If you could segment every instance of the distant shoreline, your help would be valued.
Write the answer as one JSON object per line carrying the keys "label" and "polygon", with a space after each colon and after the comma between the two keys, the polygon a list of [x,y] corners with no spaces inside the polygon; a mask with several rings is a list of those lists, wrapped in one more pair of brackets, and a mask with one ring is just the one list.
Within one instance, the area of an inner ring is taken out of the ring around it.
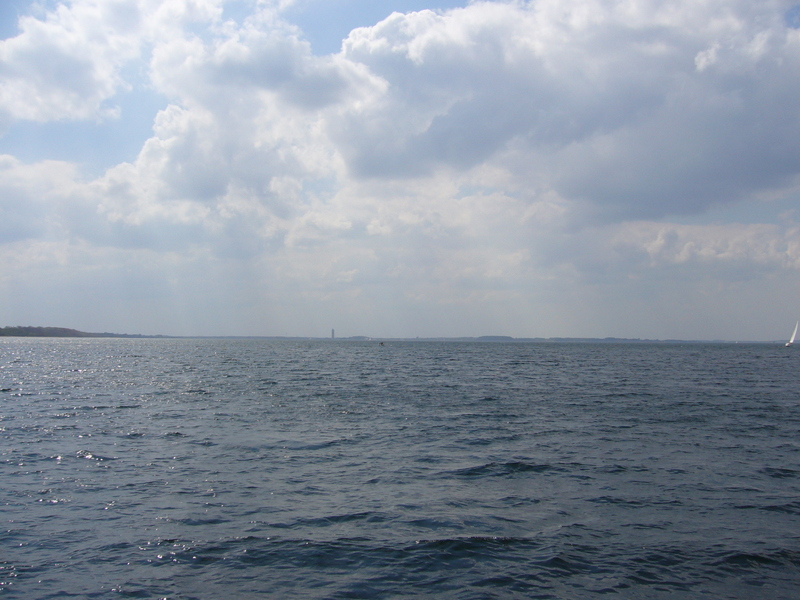
{"label": "distant shoreline", "polygon": [[738,341],[710,340],[649,339],[605,337],[606,338],[534,337],[515,338],[510,336],[475,336],[398,338],[359,336],[339,337],[334,338],[303,336],[203,336],[180,336],[113,333],[94,333],[59,327],[17,326],[0,327],[0,337],[80,338],[164,339],[249,339],[292,340],[345,341],[406,342],[410,341],[429,342],[471,342],[494,343],[538,343],[647,344],[783,344],[782,340],[765,341],[742,340]]}
{"label": "distant shoreline", "polygon": [[85,332],[73,329],[58,327],[14,326],[0,327],[0,337],[46,337],[50,338],[54,337],[61,338],[166,338],[171,336],[157,335],[129,334],[107,333],[109,332],[97,333]]}

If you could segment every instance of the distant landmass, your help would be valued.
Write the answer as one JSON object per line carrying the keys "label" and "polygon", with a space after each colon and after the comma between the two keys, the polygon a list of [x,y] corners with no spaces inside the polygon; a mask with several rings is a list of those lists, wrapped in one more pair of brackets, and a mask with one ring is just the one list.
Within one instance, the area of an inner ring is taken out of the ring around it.
{"label": "distant landmass", "polygon": [[8,326],[0,328],[0,336],[29,337],[56,337],[79,338],[138,338],[167,337],[165,336],[148,336],[139,334],[95,333],[85,332],[73,329],[58,327],[16,326]]}
{"label": "distant landmass", "polygon": [[[698,340],[619,338],[612,337],[600,338],[571,338],[565,337],[537,338],[518,338],[502,335],[490,335],[474,337],[437,337],[391,338],[360,336],[338,337],[330,341],[351,341],[355,342],[372,341],[388,341],[472,342],[507,343],[618,343],[633,344],[710,343],[739,343],[720,340]],[[61,327],[16,326],[0,327],[0,337],[48,337],[71,338],[166,338],[170,339],[179,338],[234,339],[310,340],[325,340],[331,338],[324,338],[300,336],[182,336],[105,333],[92,333]],[[752,341],[743,343],[779,343],[774,341],[759,342]]]}

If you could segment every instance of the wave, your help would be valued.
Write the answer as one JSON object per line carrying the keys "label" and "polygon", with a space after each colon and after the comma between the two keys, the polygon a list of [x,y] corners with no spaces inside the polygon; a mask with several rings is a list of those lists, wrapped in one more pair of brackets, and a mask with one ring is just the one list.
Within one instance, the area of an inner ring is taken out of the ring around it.
{"label": "wave", "polygon": [[[291,589],[304,589],[307,596],[321,598],[370,597],[519,598],[590,598],[610,593],[623,598],[700,596],[738,598],[770,597],[788,600],[792,595],[759,579],[769,573],[796,569],[800,564],[799,552],[786,549],[757,553],[687,545],[637,549],[613,544],[560,546],[548,540],[519,537],[475,536],[420,540],[409,543],[386,543],[359,537],[324,540],[249,536],[207,543],[165,539],[146,549],[150,566],[171,571],[177,575],[176,584],[186,577],[199,576],[211,585],[224,584],[231,594],[239,590],[261,590],[271,584],[271,594],[291,595]],[[176,571],[176,567],[188,568],[190,572]]]}
{"label": "wave", "polygon": [[563,468],[548,464],[537,464],[518,461],[511,461],[503,463],[492,462],[477,466],[460,469],[453,471],[446,471],[439,474],[440,476],[449,477],[466,478],[470,479],[488,477],[507,477],[522,473],[544,473],[550,471],[564,471]]}

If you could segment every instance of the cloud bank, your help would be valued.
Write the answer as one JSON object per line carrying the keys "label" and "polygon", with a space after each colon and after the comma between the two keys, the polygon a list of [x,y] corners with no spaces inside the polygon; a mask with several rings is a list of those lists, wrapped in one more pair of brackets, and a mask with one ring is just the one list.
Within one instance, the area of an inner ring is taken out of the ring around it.
{"label": "cloud bank", "polygon": [[333,325],[342,333],[388,336],[444,335],[589,336],[755,338],[780,335],[799,309],[786,299],[798,293],[800,241],[794,210],[800,182],[800,8],[783,1],[677,0],[474,2],[462,8],[389,14],[373,26],[353,29],[335,55],[315,55],[312,39],[285,18],[285,4],[253,1],[245,18],[231,19],[224,0],[75,0],[19,18],[17,35],[0,42],[0,123],[105,122],[129,118],[115,101],[128,90],[147,89],[164,100],[136,160],[107,166],[100,177],[87,179],[79,163],[42,159],[24,163],[11,151],[0,158],[0,284],[5,291],[0,313],[7,322],[185,334],[324,335]]}

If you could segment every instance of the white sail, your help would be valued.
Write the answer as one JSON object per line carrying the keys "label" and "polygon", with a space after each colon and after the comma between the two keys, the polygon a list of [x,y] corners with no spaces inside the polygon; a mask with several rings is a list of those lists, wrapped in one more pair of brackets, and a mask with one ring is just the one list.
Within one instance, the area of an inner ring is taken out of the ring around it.
{"label": "white sail", "polygon": [[784,345],[787,347],[792,346],[795,340],[798,330],[798,326],[800,325],[800,321],[798,321],[795,327],[791,337],[789,341]]}

